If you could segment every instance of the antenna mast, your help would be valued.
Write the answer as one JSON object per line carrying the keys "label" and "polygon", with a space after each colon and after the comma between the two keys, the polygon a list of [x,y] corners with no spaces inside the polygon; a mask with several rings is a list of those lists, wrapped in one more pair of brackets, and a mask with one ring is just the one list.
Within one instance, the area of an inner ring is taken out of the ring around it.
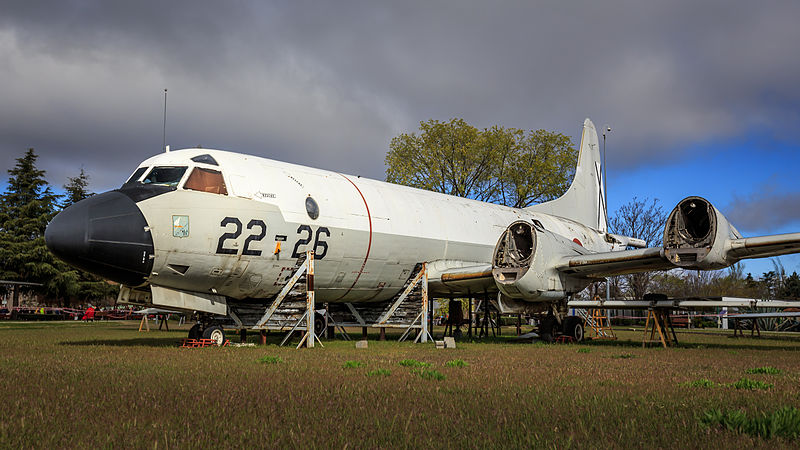
{"label": "antenna mast", "polygon": [[[607,234],[610,230],[609,228],[608,213],[607,190],[606,148],[606,135],[611,132],[611,127],[605,124],[603,131],[603,163],[602,165],[604,190],[603,188],[604,200],[605,207]],[[610,277],[606,277],[606,301],[610,300]],[[610,318],[610,312],[609,315]]]}
{"label": "antenna mast", "polygon": [[163,120],[163,130],[162,145],[162,149],[166,152],[170,152],[166,144],[166,131],[167,97],[167,90],[165,87],[164,92],[164,97]]}

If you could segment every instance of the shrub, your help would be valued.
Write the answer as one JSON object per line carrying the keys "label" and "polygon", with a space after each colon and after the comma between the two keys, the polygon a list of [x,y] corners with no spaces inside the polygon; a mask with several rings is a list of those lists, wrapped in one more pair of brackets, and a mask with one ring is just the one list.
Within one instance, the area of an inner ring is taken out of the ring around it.
{"label": "shrub", "polygon": [[386,369],[378,368],[380,369],[369,370],[371,371],[367,372],[367,376],[371,377],[378,376],[388,376],[391,374],[390,370]]}
{"label": "shrub", "polygon": [[764,390],[772,388],[774,385],[770,383],[765,383],[760,381],[743,378],[730,385],[737,389],[756,390]]}
{"label": "shrub", "polygon": [[402,366],[407,367],[430,367],[431,365],[430,363],[418,361],[413,359],[405,359],[401,361],[398,363]]}
{"label": "shrub", "polygon": [[705,426],[720,426],[727,430],[768,439],[775,437],[782,437],[790,439],[797,439],[800,435],[800,409],[793,407],[785,407],[771,413],[762,413],[752,418],[747,416],[744,412],[736,410],[723,411],[716,409],[706,411],[700,420]]}
{"label": "shrub", "polygon": [[460,359],[455,359],[445,363],[445,366],[450,367],[464,367],[468,366],[468,363]]}
{"label": "shrub", "polygon": [[363,367],[366,365],[363,363],[359,361],[349,360],[344,363],[343,367],[346,368],[356,368]]}
{"label": "shrub", "polygon": [[746,373],[751,374],[767,374],[774,375],[782,373],[782,371],[776,368],[768,366],[760,367],[748,369],[747,368]]}
{"label": "shrub", "polygon": [[697,380],[681,384],[683,385],[681,386],[690,387],[694,387],[711,388],[716,386],[717,384],[710,380],[706,379],[699,379]]}
{"label": "shrub", "polygon": [[270,364],[274,364],[283,362],[282,358],[277,356],[264,356],[258,359],[258,361],[262,363]]}
{"label": "shrub", "polygon": [[420,369],[413,369],[412,373],[419,376],[424,379],[431,379],[441,381],[446,379],[445,375],[436,370]]}

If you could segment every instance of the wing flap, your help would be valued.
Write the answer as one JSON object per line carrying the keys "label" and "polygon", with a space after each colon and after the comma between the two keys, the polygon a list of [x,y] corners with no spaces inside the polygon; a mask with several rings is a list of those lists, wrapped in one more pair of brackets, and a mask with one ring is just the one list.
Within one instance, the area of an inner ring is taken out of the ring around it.
{"label": "wing flap", "polygon": [[436,261],[429,264],[429,288],[434,294],[455,295],[483,292],[485,291],[492,292],[497,290],[492,273],[492,268],[490,264],[485,264],[454,261]]}

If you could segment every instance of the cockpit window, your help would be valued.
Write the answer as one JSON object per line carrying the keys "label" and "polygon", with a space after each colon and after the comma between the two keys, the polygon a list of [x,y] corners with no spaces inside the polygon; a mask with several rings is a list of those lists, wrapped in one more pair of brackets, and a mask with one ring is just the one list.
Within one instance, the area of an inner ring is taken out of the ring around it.
{"label": "cockpit window", "polygon": [[127,181],[126,184],[138,181],[147,169],[147,167],[141,167],[137,169]]}
{"label": "cockpit window", "polygon": [[184,189],[227,195],[227,189],[221,172],[214,170],[195,167],[184,185]]}
{"label": "cockpit window", "polygon": [[191,160],[198,163],[202,163],[217,166],[218,164],[216,160],[211,156],[207,154],[202,154],[204,155],[199,155],[191,158]]}
{"label": "cockpit window", "polygon": [[153,184],[164,185],[172,187],[176,187],[187,169],[187,167],[183,166],[181,167],[155,167],[150,172],[142,181],[143,184]]}

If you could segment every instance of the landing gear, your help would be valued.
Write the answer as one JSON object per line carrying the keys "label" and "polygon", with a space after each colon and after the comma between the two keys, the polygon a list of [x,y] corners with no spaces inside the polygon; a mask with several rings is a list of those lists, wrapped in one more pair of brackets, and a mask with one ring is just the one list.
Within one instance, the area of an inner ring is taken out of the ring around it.
{"label": "landing gear", "polygon": [[223,345],[225,341],[225,334],[221,326],[214,325],[207,328],[203,331],[203,339],[211,339],[219,346]]}
{"label": "landing gear", "polygon": [[556,328],[558,324],[555,315],[549,314],[541,319],[539,326],[538,333],[540,338],[543,342],[550,343],[554,342]]}
{"label": "landing gear", "polygon": [[314,313],[314,332],[316,336],[323,336],[325,332],[326,325],[325,320],[325,315],[318,313]]}
{"label": "landing gear", "polygon": [[201,324],[197,323],[191,327],[188,333],[188,338],[191,339],[201,339],[202,337],[202,328]]}
{"label": "landing gear", "polygon": [[564,321],[563,331],[564,335],[568,336],[572,338],[574,342],[579,342],[583,341],[584,337],[584,327],[583,322],[581,318],[576,316],[568,316]]}

